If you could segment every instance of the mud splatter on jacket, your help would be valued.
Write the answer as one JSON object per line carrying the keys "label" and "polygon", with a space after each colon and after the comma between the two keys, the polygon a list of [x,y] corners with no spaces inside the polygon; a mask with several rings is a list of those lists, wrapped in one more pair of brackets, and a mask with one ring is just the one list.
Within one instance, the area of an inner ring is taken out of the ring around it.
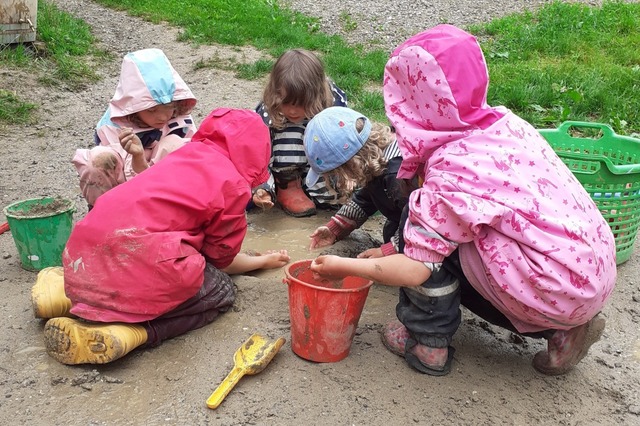
{"label": "mud splatter on jacket", "polygon": [[100,197],[92,210],[76,224],[67,243],[63,256],[65,291],[72,302],[71,312],[84,319],[105,322],[140,322],[153,319],[173,309],[197,293],[203,283],[205,260],[220,269],[229,265],[240,250],[247,228],[245,208],[251,196],[250,190],[267,179],[270,154],[269,132],[255,112],[246,110],[216,109],[208,116],[190,142],[135,178],[117,186]]}

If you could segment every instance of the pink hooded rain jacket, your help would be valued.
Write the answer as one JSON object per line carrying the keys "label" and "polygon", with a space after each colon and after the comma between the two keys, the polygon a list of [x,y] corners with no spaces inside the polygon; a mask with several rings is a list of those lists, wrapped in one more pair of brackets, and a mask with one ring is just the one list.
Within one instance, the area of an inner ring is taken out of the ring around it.
{"label": "pink hooded rain jacket", "polygon": [[409,39],[395,50],[386,66],[383,87],[387,115],[396,129],[404,161],[397,177],[409,178],[421,173],[425,184],[410,195],[410,214],[404,230],[406,255],[418,261],[440,262],[458,248],[465,275],[479,292],[510,319],[520,332],[532,332],[547,329],[568,329],[586,322],[600,311],[613,289],[616,278],[615,245],[610,228],[585,190],[536,129],[504,107],[490,107],[486,101],[489,79],[487,68],[481,48],[474,37],[451,25],[440,25]]}
{"label": "pink hooded rain jacket", "polygon": [[[136,175],[131,163],[132,158],[121,146],[119,140],[119,129],[130,126],[137,135],[147,133],[154,135],[145,147],[145,157],[149,165],[154,165],[168,154],[188,142],[195,132],[196,127],[190,114],[197,101],[190,89],[173,67],[162,50],[153,48],[128,53],[123,59],[121,71],[115,92],[106,111],[96,126],[95,135],[98,146],[91,149],[77,149],[73,161],[80,177],[82,191],[89,204],[93,204],[97,198],[109,189]],[[142,127],[129,119],[132,114],[174,101],[182,101],[186,104],[185,113],[174,117],[160,129]],[[93,166],[93,162],[97,156],[104,152],[117,153],[117,164],[112,171],[97,171]],[[178,137],[166,138],[170,134]]]}

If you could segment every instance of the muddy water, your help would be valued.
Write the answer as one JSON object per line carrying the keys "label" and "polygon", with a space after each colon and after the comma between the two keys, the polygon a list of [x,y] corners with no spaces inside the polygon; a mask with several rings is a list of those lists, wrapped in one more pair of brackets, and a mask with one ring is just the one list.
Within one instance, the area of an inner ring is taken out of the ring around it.
{"label": "muddy water", "polygon": [[248,223],[248,231],[243,246],[243,250],[254,250],[260,253],[269,250],[287,249],[292,262],[304,259],[310,259],[315,257],[323,250],[309,250],[310,241],[309,237],[317,227],[326,224],[331,216],[329,212],[319,212],[318,215],[305,218],[296,218],[286,215],[277,207],[267,211],[250,212],[247,217]]}
{"label": "muddy water", "polygon": [[[360,230],[354,231],[350,237],[329,247],[309,250],[310,236],[318,226],[326,225],[333,212],[320,211],[314,216],[303,218],[295,218],[287,215],[277,207],[267,211],[253,211],[248,214],[248,230],[242,250],[249,251],[264,252],[268,250],[287,249],[291,259],[291,263],[301,260],[312,259],[321,254],[330,253],[348,257],[353,257],[365,249],[380,245],[370,241],[371,238],[381,240],[381,234],[383,217],[371,217]],[[259,275],[268,275],[273,274],[282,275],[282,270],[264,271]]]}

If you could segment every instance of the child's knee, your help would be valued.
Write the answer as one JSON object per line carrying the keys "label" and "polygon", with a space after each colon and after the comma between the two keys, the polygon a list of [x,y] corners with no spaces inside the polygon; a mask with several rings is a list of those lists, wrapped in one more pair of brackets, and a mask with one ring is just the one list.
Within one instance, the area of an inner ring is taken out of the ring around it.
{"label": "child's knee", "polygon": [[177,135],[167,135],[159,141],[153,150],[150,161],[151,164],[155,164],[164,158],[164,157],[180,148],[186,144],[188,140]]}
{"label": "child's knee", "polygon": [[86,169],[98,170],[113,174],[114,170],[122,169],[124,164],[119,154],[111,148],[106,146],[98,146],[89,150],[85,149],[77,150],[73,160],[73,162],[77,169],[79,174],[83,175]]}
{"label": "child's knee", "polygon": [[119,165],[118,153],[110,152],[100,152],[96,155],[92,157],[91,165],[95,168],[109,172],[115,170]]}

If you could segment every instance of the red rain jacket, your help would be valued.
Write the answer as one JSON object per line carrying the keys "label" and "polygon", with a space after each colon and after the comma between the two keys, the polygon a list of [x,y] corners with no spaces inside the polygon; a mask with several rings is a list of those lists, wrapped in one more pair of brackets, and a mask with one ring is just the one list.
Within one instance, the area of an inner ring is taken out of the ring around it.
{"label": "red rain jacket", "polygon": [[202,285],[205,259],[219,269],[228,266],[240,250],[247,228],[245,208],[251,196],[251,188],[264,182],[268,176],[267,168],[270,157],[269,131],[255,111],[219,109],[213,111],[204,121],[190,143],[167,156],[164,160],[133,179],[112,189],[99,198],[93,209],[75,225],[63,255],[65,290],[73,305],[71,312],[84,319],[103,322],[140,322],[153,319],[173,309],[196,294]]}

